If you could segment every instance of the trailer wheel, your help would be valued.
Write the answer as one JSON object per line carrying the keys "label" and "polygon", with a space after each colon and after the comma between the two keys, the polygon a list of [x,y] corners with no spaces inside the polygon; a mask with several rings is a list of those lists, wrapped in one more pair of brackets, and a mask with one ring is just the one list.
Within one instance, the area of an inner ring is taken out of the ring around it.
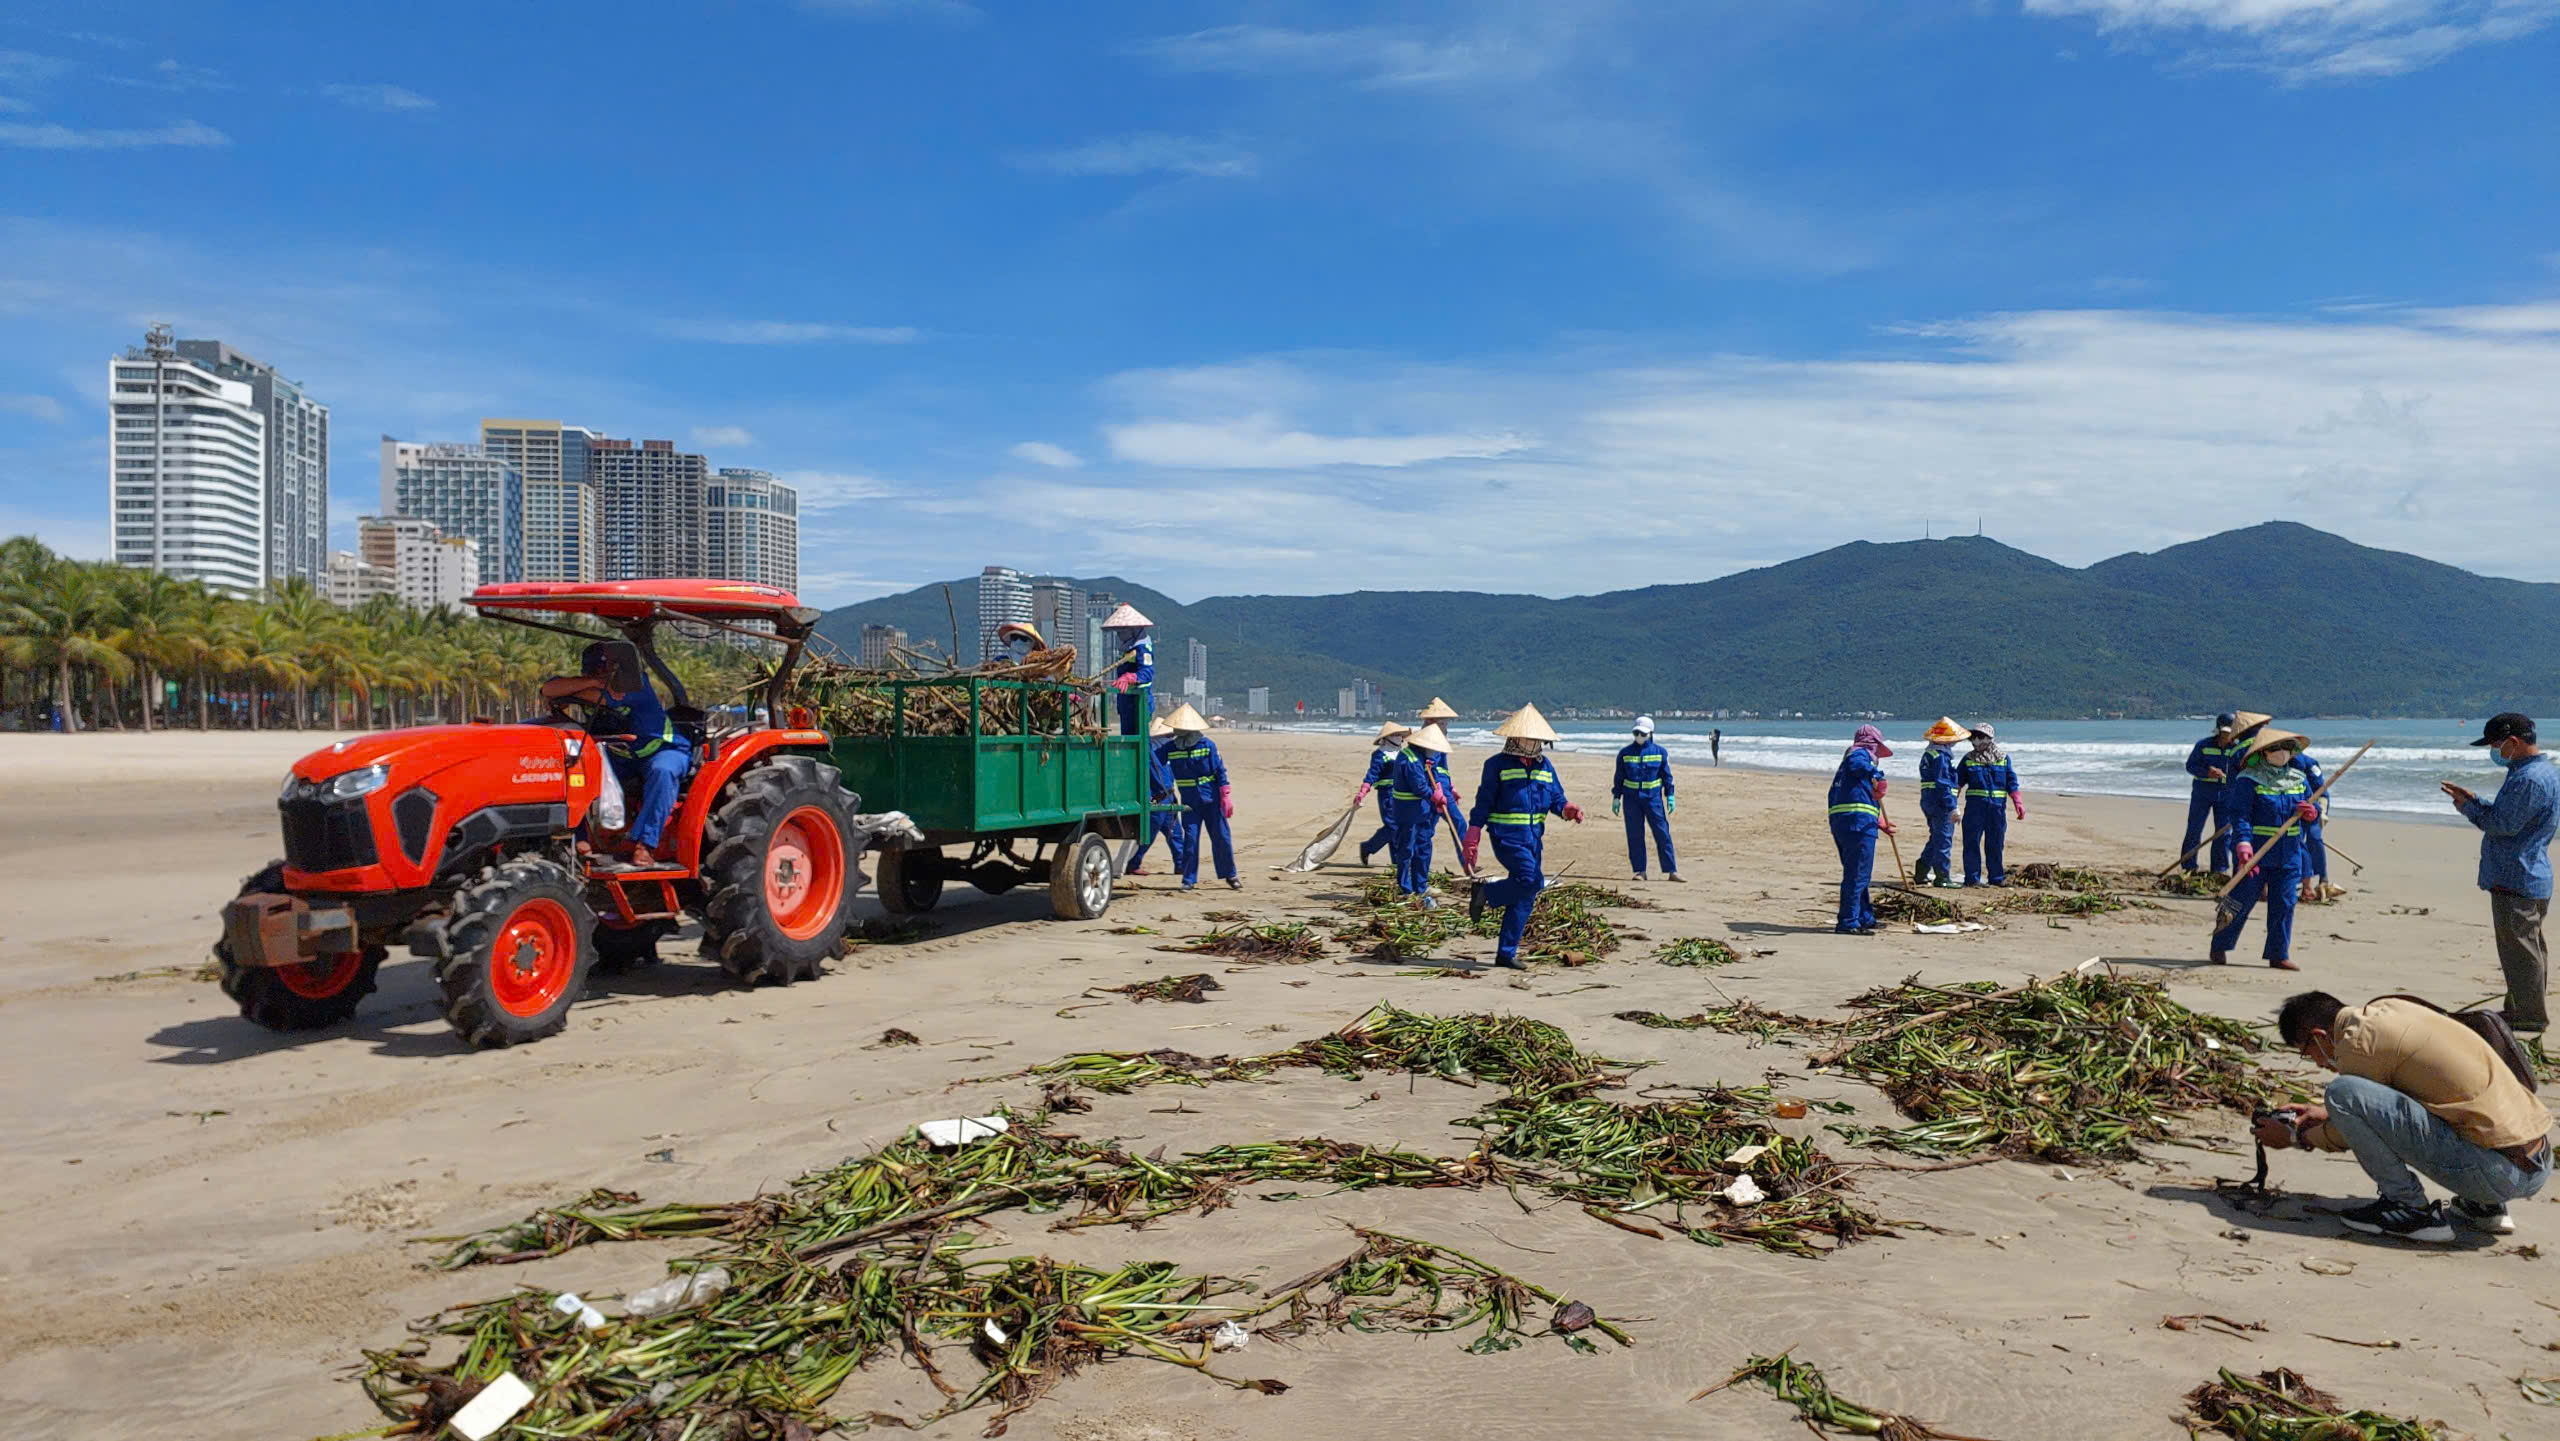
{"label": "trailer wheel", "polygon": [[938,864],[941,858],[939,849],[921,847],[912,849],[885,849],[877,852],[874,885],[885,911],[893,915],[909,915],[930,911],[939,903],[944,883]]}
{"label": "trailer wheel", "polygon": [[457,895],[450,915],[421,929],[418,948],[435,958],[435,977],[444,997],[447,1022],[465,1043],[476,1048],[499,1047],[540,1039],[563,1029],[569,1009],[583,993],[594,962],[595,918],[573,877],[557,862],[520,856],[490,867]]}
{"label": "trailer wheel", "polygon": [[1111,844],[1103,836],[1087,834],[1077,841],[1068,855],[1052,858],[1049,888],[1054,917],[1061,920],[1090,920],[1102,917],[1112,899],[1115,877]]}
{"label": "trailer wheel", "polygon": [[706,894],[703,947],[733,978],[751,985],[763,980],[784,984],[816,978],[846,933],[854,888],[850,883],[855,849],[851,795],[842,787],[840,771],[809,756],[788,753],[759,764],[740,776],[706,823],[702,877]]}
{"label": "trailer wheel", "polygon": [[[321,1029],[349,1018],[375,986],[378,968],[386,953],[382,946],[371,946],[294,965],[275,967],[239,965],[231,956],[226,939],[218,938],[213,947],[223,992],[237,1004],[244,1018],[273,1031]],[[283,863],[278,861],[243,881],[238,894],[284,892]]]}

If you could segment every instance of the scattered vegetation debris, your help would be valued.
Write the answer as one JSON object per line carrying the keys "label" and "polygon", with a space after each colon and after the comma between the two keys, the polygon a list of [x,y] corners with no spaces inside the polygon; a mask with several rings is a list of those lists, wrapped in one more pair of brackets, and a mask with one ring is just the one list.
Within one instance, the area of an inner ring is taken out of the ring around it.
{"label": "scattered vegetation debris", "polygon": [[1719,967],[1735,963],[1743,957],[1730,946],[1719,940],[1702,937],[1687,937],[1670,942],[1658,951],[1656,959],[1661,965],[1689,967]]}
{"label": "scattered vegetation debris", "polygon": [[1961,922],[1971,918],[1963,907],[1952,898],[1899,887],[1877,887],[1870,896],[1878,920],[1895,923],[1942,924]]}
{"label": "scattered vegetation debris", "polygon": [[901,1028],[891,1028],[885,1029],[876,1045],[884,1047],[911,1046],[920,1044],[920,1039],[914,1034]]}
{"label": "scattered vegetation debris", "polygon": [[1298,920],[1258,924],[1244,923],[1220,927],[1168,949],[1184,953],[1212,954],[1241,959],[1299,962],[1321,958],[1325,953],[1324,941],[1313,926]]}
{"label": "scattered vegetation debris", "polygon": [[1725,1033],[1754,1035],[1763,1041],[1775,1040],[1792,1033],[1814,1030],[1826,1024],[1808,1018],[1770,1011],[1746,1000],[1681,1017],[1673,1017],[1647,1010],[1631,1010],[1615,1013],[1615,1018],[1658,1029],[1698,1030],[1707,1029]]}
{"label": "scattered vegetation debris", "polygon": [[1202,918],[1215,924],[1229,924],[1245,922],[1252,919],[1247,913],[1230,909],[1205,911]]}
{"label": "scattered vegetation debris", "polygon": [[1782,1356],[1754,1356],[1725,1380],[1690,1397],[1693,1402],[1744,1381],[1757,1381],[1775,1397],[1794,1406],[1807,1429],[1818,1434],[1845,1434],[1881,1437],[1885,1441],[1983,1441],[1940,1430],[1916,1419],[1852,1402],[1835,1394],[1819,1368]]}
{"label": "scattered vegetation debris", "polygon": [[1205,972],[1179,976],[1164,977],[1123,986],[1102,988],[1110,993],[1128,996],[1134,1001],[1180,1002],[1197,1004],[1206,1002],[1208,992],[1222,990],[1222,984]]}
{"label": "scattered vegetation debris", "polygon": [[2200,1386],[2187,1396],[2189,1432],[2214,1431],[2241,1441],[2438,1441],[2442,1433],[2429,1424],[2363,1410],[2346,1410],[2336,1398],[2313,1386],[2296,1371],[2280,1368],[2262,1372],[2252,1379],[2222,1367],[2216,1380]]}
{"label": "scattered vegetation debris", "polygon": [[2129,872],[2127,879],[2134,885],[2165,894],[2208,899],[2217,897],[2225,880],[2207,871],[2177,869],[2165,875],[2151,872]]}
{"label": "scattered vegetation debris", "polygon": [[2227,1335],[2240,1336],[2252,1332],[2264,1333],[2268,1329],[2263,1322],[2241,1321],[2210,1313],[2190,1313],[2164,1316],[2159,1324],[2162,1328],[2182,1332],[2199,1329],[2215,1330]]}

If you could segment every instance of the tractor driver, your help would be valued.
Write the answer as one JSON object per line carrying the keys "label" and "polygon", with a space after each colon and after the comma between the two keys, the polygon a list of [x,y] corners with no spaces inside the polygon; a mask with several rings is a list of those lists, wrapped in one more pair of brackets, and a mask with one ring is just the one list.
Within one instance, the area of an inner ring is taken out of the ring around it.
{"label": "tractor driver", "polygon": [[588,644],[581,653],[581,674],[545,680],[541,692],[546,702],[578,701],[590,708],[583,728],[604,742],[605,753],[624,789],[639,796],[626,833],[632,845],[630,861],[644,867],[658,864],[652,848],[658,847],[690,763],[690,744],[675,728],[644,674],[636,648],[628,641],[599,641]]}

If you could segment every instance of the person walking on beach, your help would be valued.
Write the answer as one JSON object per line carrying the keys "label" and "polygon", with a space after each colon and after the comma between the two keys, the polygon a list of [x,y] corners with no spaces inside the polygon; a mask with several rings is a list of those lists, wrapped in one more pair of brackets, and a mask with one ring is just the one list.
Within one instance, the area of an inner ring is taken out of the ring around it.
{"label": "person walking on beach", "polygon": [[1720,767],[1720,755],[1721,733],[1720,728],[1712,728],[1710,734],[1711,766]]}
{"label": "person walking on beach", "polygon": [[1612,786],[1612,812],[1623,817],[1633,879],[1647,880],[1646,834],[1649,829],[1667,881],[1681,882],[1668,819],[1677,807],[1668,755],[1654,740],[1654,722],[1647,715],[1636,720],[1631,743],[1618,752]]}
{"label": "person walking on beach", "polygon": [[[2215,874],[2228,874],[2231,840],[2222,823],[2222,792],[2233,768],[2235,713],[2222,713],[2216,717],[2215,731],[2195,743],[2184,766],[2191,779],[2191,795],[2185,831],[2180,846],[2183,869],[2191,873],[2199,869],[2199,851],[2207,852],[2209,869]],[[2209,846],[2205,844],[2207,824],[2215,826]]]}
{"label": "person walking on beach", "polygon": [[1842,868],[1835,931],[1840,934],[1870,936],[1876,934],[1876,918],[1870,895],[1876,837],[1895,833],[1891,823],[1883,818],[1881,804],[1889,784],[1878,763],[1893,753],[1875,725],[1862,725],[1856,732],[1828,788],[1828,820]]}
{"label": "person walking on beach", "polygon": [[2005,834],[2012,806],[2018,821],[2026,818],[2015,770],[1997,742],[1993,727],[1985,724],[1970,729],[1971,751],[1958,763],[1964,798],[1963,839],[1966,873],[1963,885],[1973,888],[1984,883],[1987,865],[1988,884],[2005,888]]}
{"label": "person walking on beach", "polygon": [[1559,738],[1533,704],[1524,706],[1496,730],[1506,746],[1486,761],[1461,852],[1473,870],[1481,843],[1490,833],[1495,856],[1507,873],[1501,881],[1476,881],[1470,895],[1469,919],[1480,919],[1489,906],[1503,910],[1495,965],[1522,970],[1517,952],[1545,881],[1542,868],[1543,832],[1549,814],[1579,825],[1584,813],[1568,800],[1551,762],[1542,753]]}
{"label": "person walking on beach", "polygon": [[1923,734],[1927,745],[1920,760],[1920,806],[1930,832],[1912,876],[1915,885],[1950,885],[1956,822],[1961,806],[1962,780],[1952,747],[1968,735],[1965,729],[1944,715]]}
{"label": "person walking on beach", "polygon": [[1400,868],[1401,862],[1397,859],[1395,822],[1392,808],[1391,785],[1398,759],[1412,736],[1414,727],[1395,722],[1383,723],[1373,740],[1373,756],[1355,802],[1376,792],[1381,826],[1357,848],[1361,865],[1368,865],[1374,852],[1387,849],[1392,864]]}
{"label": "person walking on beach", "polygon": [[2542,1033],[2548,1026],[2548,969],[2543,927],[2552,895],[2553,875],[2548,852],[2560,814],[2560,769],[2538,748],[2535,722],[2518,712],[2492,716],[2473,745],[2485,748],[2505,774],[2495,798],[2488,802],[2453,782],[2441,786],[2458,811],[2482,832],[2478,885],[2489,894],[2496,945],[2508,988],[2504,1016],[2517,1032]]}
{"label": "person walking on beach", "polygon": [[[2226,774],[2221,790],[2216,819],[2223,829],[2224,858],[2228,860],[2245,834],[2245,824],[2236,808],[2238,797],[2238,779],[2245,766],[2248,746],[2272,720],[2269,715],[2242,710],[2235,713],[2231,738],[2227,745],[2224,767]],[[2227,866],[2215,871],[2216,876],[2228,876],[2237,866]]]}
{"label": "person walking on beach", "polygon": [[1183,805],[1183,838],[1176,855],[1184,891],[1196,887],[1202,832],[1207,832],[1218,878],[1234,890],[1243,888],[1235,862],[1229,822],[1234,812],[1229,779],[1216,745],[1206,737],[1207,722],[1186,702],[1165,720],[1175,733],[1167,756]]}
{"label": "person walking on beach", "polygon": [[1437,902],[1431,893],[1431,869],[1440,817],[1451,812],[1455,796],[1444,778],[1448,740],[1437,725],[1425,725],[1411,734],[1397,761],[1392,786],[1396,834],[1395,838],[1399,892],[1417,899],[1424,910],[1436,909]]}
{"label": "person walking on beach", "polygon": [[2243,877],[2218,910],[2219,927],[2212,936],[2210,961],[2225,965],[2262,894],[2269,909],[2262,957],[2276,970],[2300,969],[2289,957],[2293,923],[2306,861],[2299,825],[2317,815],[2304,774],[2290,764],[2306,743],[2298,734],[2270,728],[2257,731],[2245,753],[2245,764],[2234,781],[2234,862]]}

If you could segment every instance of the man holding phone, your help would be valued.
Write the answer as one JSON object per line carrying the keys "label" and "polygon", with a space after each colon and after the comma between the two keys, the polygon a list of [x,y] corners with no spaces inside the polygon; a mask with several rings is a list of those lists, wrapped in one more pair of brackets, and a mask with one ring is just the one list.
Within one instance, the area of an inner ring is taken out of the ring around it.
{"label": "man holding phone", "polygon": [[2482,831],[2478,885],[2489,893],[2497,948],[2508,991],[2504,1014],[2510,1028],[2520,1033],[2539,1033],[2547,1029],[2547,953],[2542,931],[2554,885],[2548,850],[2560,817],[2560,771],[2538,748],[2534,721],[2518,712],[2492,716],[2474,746],[2485,748],[2505,774],[2495,798],[2485,802],[2470,790],[2448,781],[2440,787],[2460,813]]}

